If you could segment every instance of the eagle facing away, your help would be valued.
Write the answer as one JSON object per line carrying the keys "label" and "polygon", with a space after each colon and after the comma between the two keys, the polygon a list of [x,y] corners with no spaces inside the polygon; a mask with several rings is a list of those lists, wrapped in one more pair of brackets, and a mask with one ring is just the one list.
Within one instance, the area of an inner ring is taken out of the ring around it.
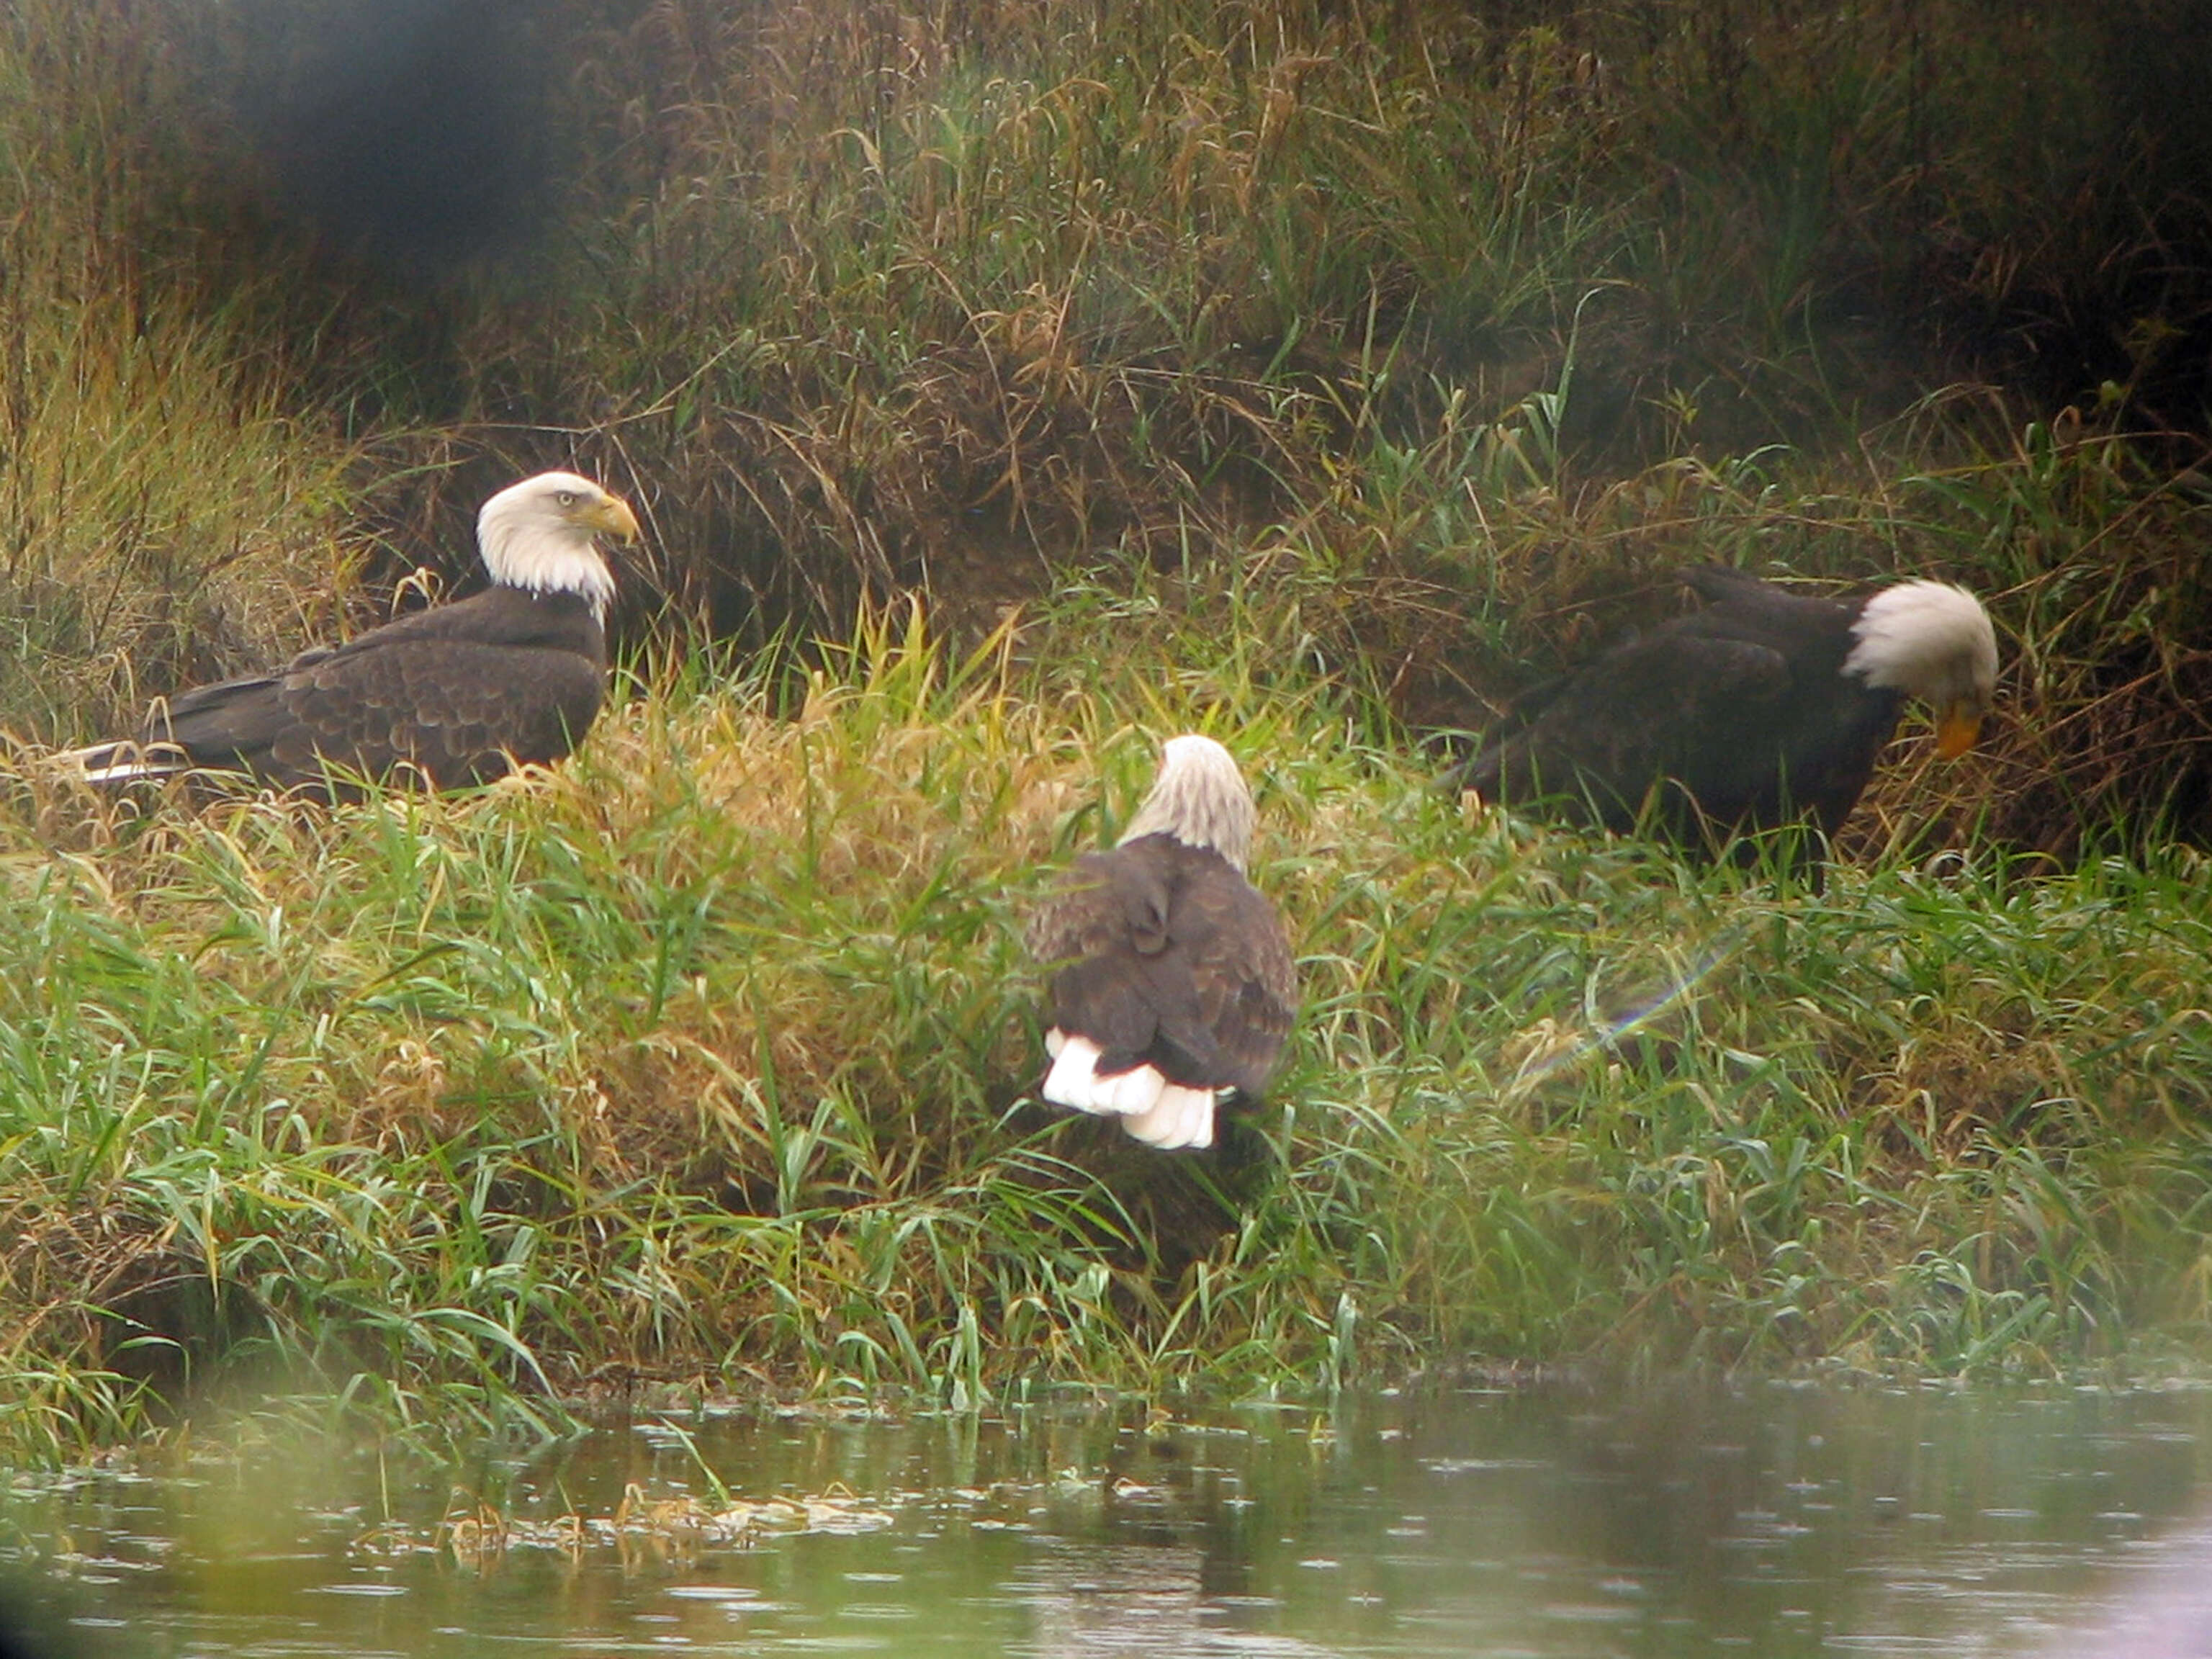
{"label": "eagle facing away", "polygon": [[1244,877],[1255,817],[1252,798],[1228,750],[1210,738],[1188,734],[1169,740],[1155,785],[1116,848],[1085,854],[1030,917],[1025,939],[1032,957],[1053,967],[1047,1048],[1052,1063],[1039,1091],[1047,1101],[1077,1110],[1118,1117],[1130,1136],[1162,1149],[1210,1147],[1217,1101],[1225,1091],[1258,1096],[1273,1076],[1293,1018],[1297,984],[1290,943],[1275,910]]}
{"label": "eagle facing away", "polygon": [[551,471],[526,479],[492,495],[478,514],[478,544],[493,585],[468,598],[400,617],[337,645],[310,648],[280,670],[189,690],[155,706],[137,738],[98,744],[70,754],[89,781],[107,784],[193,772],[240,773],[274,788],[344,789],[349,775],[444,790],[491,782],[520,764],[551,763],[568,755],[592,724],[604,697],[607,659],[603,621],[615,582],[595,538],[638,541],[639,524],[626,502],[573,472]]}
{"label": "eagle facing away", "polygon": [[1993,699],[1998,656],[1992,626],[1980,603],[1961,588],[1932,580],[1906,580],[1856,600],[1796,594],[1730,568],[1701,568],[1680,573],[1707,605],[1657,627],[1523,696],[1450,781],[1485,799],[1519,805],[1549,799],[1571,817],[1622,832],[1635,830],[1648,805],[1663,832],[1690,847],[1806,818],[1832,837],[1855,807],[1910,696],[1928,702],[1937,712],[1938,754],[1954,759],[1973,744]]}

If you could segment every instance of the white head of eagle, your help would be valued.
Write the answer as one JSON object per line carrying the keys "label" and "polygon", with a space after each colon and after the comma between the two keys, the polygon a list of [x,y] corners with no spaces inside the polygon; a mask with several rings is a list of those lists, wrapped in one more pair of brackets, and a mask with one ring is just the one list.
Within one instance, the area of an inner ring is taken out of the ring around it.
{"label": "white head of eagle", "polygon": [[615,592],[615,580],[597,544],[596,537],[607,534],[628,544],[639,540],[639,526],[629,505],[589,480],[572,472],[554,471],[532,477],[500,491],[486,501],[478,515],[477,532],[481,556],[493,582],[536,593],[567,592],[583,598],[601,623]]}
{"label": "white head of eagle", "polygon": [[1868,598],[1850,631],[1855,642],[1842,668],[1873,689],[1893,690],[1927,702],[1938,719],[1938,753],[1953,759],[1972,747],[1993,702],[1998,659],[1993,627],[1980,601],[1960,587],[1934,580],[1915,579],[1890,586]]}
{"label": "white head of eagle", "polygon": [[1213,850],[1241,873],[1247,867],[1256,816],[1253,799],[1231,755],[1221,743],[1202,735],[1185,734],[1169,739],[1163,746],[1162,763],[1155,783],[1121,839],[1123,845],[1149,835],[1162,834],[1192,848]]}

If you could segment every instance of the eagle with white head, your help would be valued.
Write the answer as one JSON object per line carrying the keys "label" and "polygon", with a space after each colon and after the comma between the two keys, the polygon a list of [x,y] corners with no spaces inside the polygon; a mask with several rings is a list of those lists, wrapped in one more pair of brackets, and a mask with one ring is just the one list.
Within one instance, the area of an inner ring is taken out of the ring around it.
{"label": "eagle with white head", "polygon": [[187,773],[235,774],[271,787],[349,793],[356,779],[449,789],[491,782],[520,765],[552,763],[568,754],[592,725],[605,696],[607,659],[604,622],[616,586],[598,538],[635,544],[641,532],[631,507],[593,482],[569,471],[548,471],[493,495],[478,514],[477,544],[492,585],[471,597],[398,617],[339,645],[311,648],[279,670],[185,690],[155,706],[136,738],[99,744],[68,755],[90,782],[109,785]]}
{"label": "eagle with white head", "polygon": [[1255,817],[1251,794],[1228,750],[1210,738],[1186,734],[1167,741],[1156,783],[1115,848],[1081,856],[1066,879],[1031,915],[1026,938],[1032,956],[1052,967],[1050,1024],[1044,1041],[1052,1062],[1039,1091],[1048,1103],[1118,1119],[1129,1135],[1163,1150],[1212,1146],[1217,1103],[1231,1091],[1257,1097],[1273,1076],[1293,1018],[1297,985],[1283,922],[1245,876]]}
{"label": "eagle with white head", "polygon": [[1451,781],[1491,802],[1553,805],[1567,817],[1626,833],[1648,822],[1692,850],[1708,850],[1739,835],[1805,821],[1832,838],[1856,805],[1909,698],[1925,702],[1936,715],[1936,753],[1950,760],[1971,749],[1994,702],[1999,654],[1990,618],[1975,596],[1950,583],[1911,579],[1853,599],[1791,592],[1734,568],[1708,566],[1680,573],[1707,604],[1627,641],[1519,699]]}

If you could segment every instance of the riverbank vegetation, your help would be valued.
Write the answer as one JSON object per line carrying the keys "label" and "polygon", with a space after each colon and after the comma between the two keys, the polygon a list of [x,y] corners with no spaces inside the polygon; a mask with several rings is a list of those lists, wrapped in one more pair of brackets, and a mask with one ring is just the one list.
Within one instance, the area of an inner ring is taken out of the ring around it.
{"label": "riverbank vegetation", "polygon": [[[2,723],[15,738],[0,822],[0,1273],[10,1311],[0,1437],[46,1450],[143,1430],[206,1389],[302,1391],[388,1425],[556,1425],[576,1402],[751,1389],[905,1389],[959,1402],[1055,1385],[1303,1392],[1455,1366],[1823,1364],[1947,1372],[2202,1358],[2212,1161],[2203,820],[2212,785],[2202,430],[2212,252],[2195,241],[2212,118],[2154,92],[2211,49],[2148,9],[2027,5],[992,8],[564,5],[526,28],[495,8],[408,8],[391,95],[336,77],[347,6],[236,7],[212,33],[161,0],[35,1],[0,23],[0,229]],[[1979,755],[1942,769],[1910,727],[1824,890],[1472,811],[1430,787],[1450,743],[1522,685],[1672,605],[1669,570],[1706,559],[1808,579],[1942,574],[1988,598],[2005,644],[2005,716]],[[476,797],[360,806],[91,796],[42,763],[179,683],[251,666],[386,611],[416,565],[464,580],[474,506],[520,471],[586,469],[637,501],[653,546],[625,574],[623,698],[571,766]],[[1154,1158],[1036,1109],[1036,983],[1017,944],[1025,898],[1133,809],[1161,735],[1219,734],[1259,783],[1258,878],[1291,916],[1307,1004],[1281,1087],[1215,1160]],[[369,130],[397,198],[357,189],[348,98],[451,137],[428,157]],[[497,131],[432,120],[486,75]]]}

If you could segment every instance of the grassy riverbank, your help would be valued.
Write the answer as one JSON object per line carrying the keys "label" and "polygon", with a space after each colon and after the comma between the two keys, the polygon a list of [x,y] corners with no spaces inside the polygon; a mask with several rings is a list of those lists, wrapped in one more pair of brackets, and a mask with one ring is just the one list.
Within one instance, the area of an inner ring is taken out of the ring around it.
{"label": "grassy riverbank", "polygon": [[[563,773],[464,801],[393,799],[338,815],[259,801],[140,817],[60,792],[9,832],[5,1072],[14,1435],[110,1436],[135,1420],[120,1376],[325,1389],[392,1419],[557,1418],[553,1399],[650,1388],[897,1388],[966,1401],[1069,1381],[1151,1389],[1310,1390],[1462,1362],[1845,1364],[1947,1372],[2137,1359],[2204,1328],[2212,1041],[2200,1004],[2212,929],[2193,857],[2031,874],[1984,852],[1953,865],[1843,870],[1819,896],[1458,811],[1329,678],[1255,679],[1188,639],[1178,684],[1028,666],[1106,619],[1040,619],[964,662],[895,627],[872,632],[786,717],[754,683],[677,686],[632,702]],[[1034,1002],[1013,921],[1042,867],[1109,830],[1144,787],[1158,730],[1209,722],[1240,744],[1259,777],[1266,832],[1256,874],[1286,905],[1303,957],[1307,1004],[1279,1105],[1254,1118],[1241,1212],[1212,1208],[1190,1162],[1116,1154],[1112,1141],[1015,1107],[1037,1071]]]}
{"label": "grassy riverbank", "polygon": [[[183,0],[33,0],[0,19],[0,722],[12,739],[0,812],[0,1448],[43,1451],[127,1435],[201,1389],[301,1391],[391,1425],[537,1422],[638,1390],[904,1387],[955,1401],[1051,1384],[1297,1391],[1468,1364],[1836,1364],[1949,1372],[2203,1359],[2212,1148],[2203,829],[2212,790],[2202,343],[2212,333],[2197,36],[2154,9],[1987,4],[994,8],[546,6],[512,34],[499,8],[418,6],[365,58],[345,0],[233,9],[216,32]],[[1972,761],[1941,769],[1909,727],[1824,893],[1681,867],[1654,850],[1470,816],[1430,789],[1443,748],[1521,686],[1674,604],[1671,569],[1709,559],[1810,580],[1942,574],[1987,596],[2005,649],[2002,716]],[[178,684],[255,665],[387,611],[405,574],[465,578],[474,507],[520,471],[586,469],[638,502],[650,547],[623,575],[627,695],[573,765],[525,787],[348,809],[91,798],[40,764]],[[1307,1003],[1279,1097],[1218,1164],[1148,1158],[1034,1109],[1036,986],[1016,945],[1025,897],[1131,810],[1162,735],[1220,734],[1260,782],[1260,878],[1291,915]],[[427,155],[374,119],[461,136]],[[501,123],[436,119],[447,95]]]}

